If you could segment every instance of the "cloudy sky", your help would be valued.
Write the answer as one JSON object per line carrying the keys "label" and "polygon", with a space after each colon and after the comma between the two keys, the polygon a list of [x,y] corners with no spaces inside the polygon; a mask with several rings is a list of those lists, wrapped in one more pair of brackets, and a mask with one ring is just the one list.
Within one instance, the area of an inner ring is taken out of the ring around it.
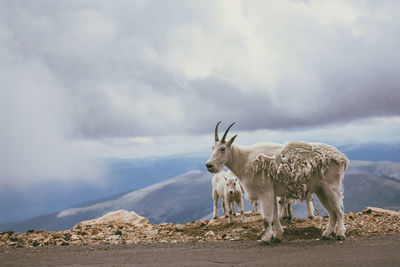
{"label": "cloudy sky", "polygon": [[168,1],[114,1],[88,0],[30,1],[0,0],[0,186],[33,182],[38,179],[97,179],[103,173],[98,159],[113,157],[134,157],[162,155],[208,150],[213,139],[213,130],[217,121],[222,120],[224,129],[232,121],[238,122],[232,130],[239,135],[237,142],[244,144],[262,141],[312,140],[340,144],[352,142],[398,142],[400,129],[400,1],[301,1],[297,0],[263,1],[172,0]]}

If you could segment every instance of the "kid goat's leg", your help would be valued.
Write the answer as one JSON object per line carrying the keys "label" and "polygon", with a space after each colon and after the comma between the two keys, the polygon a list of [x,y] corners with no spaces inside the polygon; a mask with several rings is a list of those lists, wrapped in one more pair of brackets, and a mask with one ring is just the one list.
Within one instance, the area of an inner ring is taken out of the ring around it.
{"label": "kid goat's leg", "polygon": [[221,197],[221,204],[223,211],[223,215],[224,213],[225,218],[228,218],[228,214],[226,208],[227,208],[226,206],[226,202],[224,197]]}
{"label": "kid goat's leg", "polygon": [[212,194],[214,204],[213,207],[213,218],[216,219],[217,219],[217,215],[218,201],[218,195],[216,191],[217,190],[213,190],[213,196]]}
{"label": "kid goat's leg", "polygon": [[243,222],[247,222],[247,221],[244,215],[243,204],[243,200],[242,198],[238,198],[240,199],[236,202],[237,204],[237,206],[241,215],[242,219]]}

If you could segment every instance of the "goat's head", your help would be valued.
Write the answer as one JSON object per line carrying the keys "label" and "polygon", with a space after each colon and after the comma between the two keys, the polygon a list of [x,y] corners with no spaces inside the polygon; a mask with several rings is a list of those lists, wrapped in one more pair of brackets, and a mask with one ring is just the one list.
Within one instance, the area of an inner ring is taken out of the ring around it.
{"label": "goat's head", "polygon": [[237,178],[230,177],[226,177],[224,176],[226,184],[226,185],[225,189],[226,187],[227,192],[229,195],[233,195],[233,194],[236,190],[236,188]]}
{"label": "goat's head", "polygon": [[209,159],[205,164],[208,171],[212,173],[216,173],[222,171],[223,168],[230,158],[231,146],[234,140],[237,136],[237,135],[233,136],[229,141],[225,141],[226,136],[229,130],[235,123],[233,123],[228,127],[223,136],[221,140],[219,140],[218,133],[218,127],[221,122],[218,122],[215,128],[215,142],[213,147],[212,148],[212,153]]}

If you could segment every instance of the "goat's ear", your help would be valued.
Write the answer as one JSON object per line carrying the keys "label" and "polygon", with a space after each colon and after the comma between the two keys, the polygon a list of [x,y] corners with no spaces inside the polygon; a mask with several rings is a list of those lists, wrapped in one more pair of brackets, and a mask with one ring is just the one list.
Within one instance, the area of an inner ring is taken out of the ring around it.
{"label": "goat's ear", "polygon": [[237,134],[233,136],[227,143],[228,146],[230,146],[234,141],[237,136]]}

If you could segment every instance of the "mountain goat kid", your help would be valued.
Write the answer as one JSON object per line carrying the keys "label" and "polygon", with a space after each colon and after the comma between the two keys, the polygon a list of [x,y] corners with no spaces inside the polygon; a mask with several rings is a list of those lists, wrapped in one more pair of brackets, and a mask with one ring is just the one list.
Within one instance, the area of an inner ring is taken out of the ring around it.
{"label": "mountain goat kid", "polygon": [[[242,195],[244,192],[237,178],[230,172],[220,172],[213,177],[212,182],[212,188],[213,186],[212,195],[214,201],[213,214],[213,218],[216,219],[217,217],[217,207],[218,199],[221,198],[221,204],[225,217],[228,217],[228,222],[231,223],[232,221],[232,215],[235,214],[234,203],[235,201],[237,206],[242,217],[242,220],[245,221],[243,207],[243,200]],[[228,209],[229,218],[226,209],[226,205]]]}
{"label": "mountain goat kid", "polygon": [[[229,126],[220,141],[218,135],[219,121],[215,128],[215,141],[211,155],[206,164],[207,170],[212,173],[220,172],[225,166],[237,176],[251,200],[259,200],[261,208],[265,231],[261,239],[263,242],[280,241],[283,235],[283,229],[279,219],[279,210],[277,196],[281,197],[304,200],[308,198],[315,193],[329,215],[329,224],[322,235],[323,240],[334,234],[339,239],[345,239],[343,196],[342,192],[344,173],[348,164],[348,158],[334,147],[324,144],[316,143],[292,142],[284,144],[268,143],[261,143],[249,146],[240,146],[233,143],[237,135],[226,141],[227,133],[234,123]],[[275,229],[271,228],[274,223]]]}

